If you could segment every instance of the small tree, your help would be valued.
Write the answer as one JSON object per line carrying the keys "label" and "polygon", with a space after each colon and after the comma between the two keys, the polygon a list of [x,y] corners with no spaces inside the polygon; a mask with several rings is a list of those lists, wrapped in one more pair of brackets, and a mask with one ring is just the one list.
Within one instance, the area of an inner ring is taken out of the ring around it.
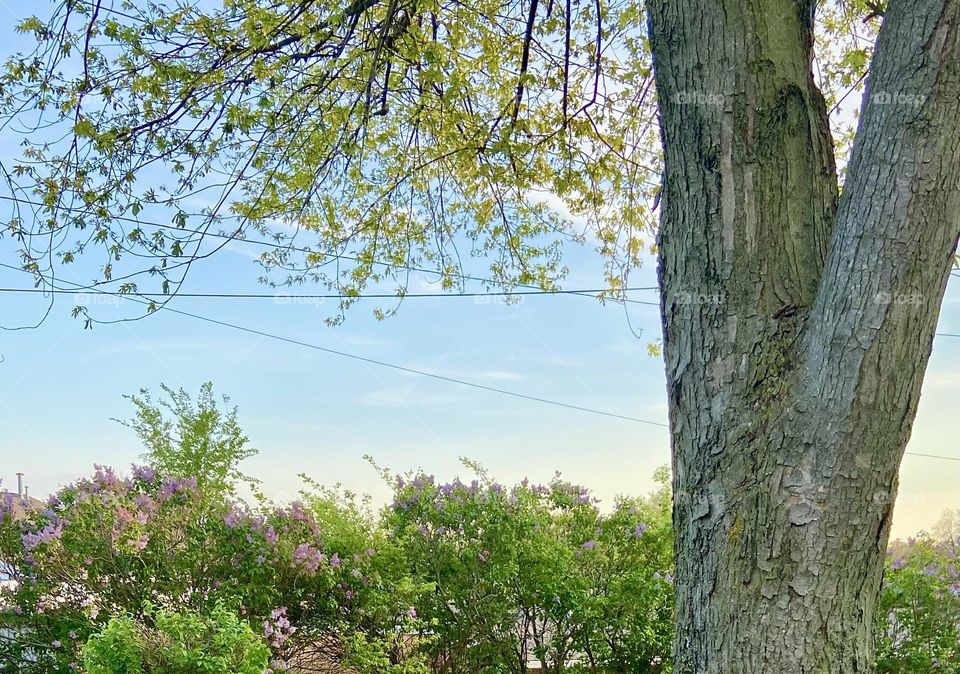
{"label": "small tree", "polygon": [[212,381],[202,385],[195,405],[184,389],[175,390],[167,385],[160,385],[167,398],[155,403],[148,389],[141,389],[140,394],[125,396],[135,407],[134,417],[120,423],[134,430],[146,447],[144,458],[162,475],[176,477],[194,477],[201,492],[212,495],[223,493],[232,495],[238,482],[251,480],[237,468],[241,462],[257,453],[255,449],[248,447],[248,439],[239,426],[237,407],[229,407],[229,398],[223,395],[221,407],[214,395]]}

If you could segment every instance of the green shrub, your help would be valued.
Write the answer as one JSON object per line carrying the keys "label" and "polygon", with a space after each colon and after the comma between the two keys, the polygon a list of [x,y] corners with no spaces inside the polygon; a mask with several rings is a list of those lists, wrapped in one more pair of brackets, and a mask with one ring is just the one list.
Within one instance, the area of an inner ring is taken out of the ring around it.
{"label": "green shrub", "polygon": [[263,674],[269,663],[270,651],[264,639],[254,634],[249,624],[222,607],[216,607],[206,616],[193,611],[175,611],[148,608],[141,623],[128,616],[121,616],[111,619],[102,631],[91,636],[83,650],[84,663],[89,674]]}
{"label": "green shrub", "polygon": [[897,541],[891,544],[877,618],[877,670],[879,674],[928,674],[936,672],[960,673],[960,577],[958,573],[956,548],[950,540],[938,540],[926,534],[905,543]]}

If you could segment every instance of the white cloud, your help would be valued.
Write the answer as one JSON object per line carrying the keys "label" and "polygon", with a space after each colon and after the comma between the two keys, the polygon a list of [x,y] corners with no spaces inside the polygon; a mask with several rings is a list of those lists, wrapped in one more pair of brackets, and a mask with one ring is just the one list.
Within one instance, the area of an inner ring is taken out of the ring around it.
{"label": "white cloud", "polygon": [[960,387],[960,372],[937,372],[929,371],[925,377],[924,384],[927,386],[941,388],[956,388]]}
{"label": "white cloud", "polygon": [[490,370],[479,373],[479,377],[484,379],[500,381],[521,381],[527,378],[523,375],[512,371],[494,370]]}
{"label": "white cloud", "polygon": [[419,408],[446,405],[459,402],[458,398],[451,396],[435,395],[387,390],[376,390],[363,394],[360,399],[361,403],[375,407],[408,408]]}

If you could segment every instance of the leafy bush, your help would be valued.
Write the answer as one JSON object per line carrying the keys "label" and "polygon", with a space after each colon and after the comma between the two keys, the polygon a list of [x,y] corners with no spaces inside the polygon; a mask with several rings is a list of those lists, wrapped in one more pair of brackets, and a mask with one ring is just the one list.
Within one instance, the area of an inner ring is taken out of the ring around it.
{"label": "leafy bush", "polygon": [[[257,495],[251,505],[235,501],[241,461],[250,454],[233,410],[220,411],[206,385],[195,408],[181,391],[165,406],[155,406],[145,392],[133,400],[137,416],[131,423],[147,445],[149,466],[134,466],[128,477],[103,466],[52,496],[46,509],[15,518],[12,497],[0,503],[0,573],[11,580],[0,587],[0,674],[254,674],[344,667],[360,674],[522,674],[538,660],[547,672],[668,673],[673,629],[671,498],[666,468],[657,474],[661,487],[647,498],[620,498],[604,513],[587,490],[557,477],[544,486],[523,482],[508,488],[492,480],[479,466],[466,462],[477,479],[442,483],[421,472],[398,478],[382,472],[394,489],[394,502],[378,513],[351,493],[324,487],[307,478],[301,501],[278,506]],[[891,545],[876,624],[878,673],[960,672],[960,574],[957,567],[960,514],[954,513],[938,534]]]}
{"label": "leafy bush", "polygon": [[[421,588],[409,579],[397,548],[373,520],[347,498],[312,485],[302,501],[279,507],[261,498],[252,506],[231,501],[238,462],[248,453],[242,443],[218,444],[222,423],[200,424],[211,437],[203,440],[193,422],[187,449],[202,477],[164,473],[188,465],[168,454],[153,454],[157,465],[135,466],[128,477],[100,465],[90,478],[78,480],[52,496],[46,509],[15,520],[11,503],[0,503],[0,560],[12,581],[0,598],[0,632],[10,636],[0,640],[0,671],[21,674],[72,674],[80,665],[82,647],[94,633],[119,646],[127,616],[143,628],[164,624],[172,628],[193,616],[217,616],[222,628],[228,613],[252,627],[268,641],[273,669],[279,671],[307,657],[329,664],[364,656],[351,650],[362,647],[372,653],[393,652],[403,633],[413,630],[408,612]],[[206,462],[202,454],[213,446],[216,461]],[[138,415],[148,414],[147,407],[139,406]],[[176,443],[162,451],[176,453]],[[121,621],[104,632],[112,619]],[[147,607],[157,607],[153,618]]]}
{"label": "leafy bush", "polygon": [[109,621],[102,631],[91,636],[83,650],[83,662],[89,674],[140,674],[144,673],[142,651],[137,623],[130,616],[117,616]]}
{"label": "leafy bush", "polygon": [[128,616],[113,617],[100,633],[92,635],[83,649],[84,664],[89,674],[262,674],[267,669],[271,653],[263,638],[255,635],[248,623],[240,620],[231,612],[218,605],[207,617],[191,611],[176,612],[162,609],[146,609],[145,616],[149,623],[139,624]]}
{"label": "leafy bush", "polygon": [[386,516],[391,530],[401,543],[414,577],[434,587],[417,609],[432,640],[424,646],[435,672],[526,672],[529,661],[540,661],[548,672],[569,670],[649,672],[665,671],[672,628],[671,542],[668,492],[665,487],[650,499],[620,499],[611,514],[601,515],[587,490],[556,477],[549,485],[531,485],[527,481],[508,489],[480,472],[478,480],[438,484],[432,476],[420,474],[396,482],[395,500]]}
{"label": "leafy bush", "polygon": [[923,533],[918,539],[909,539],[907,543],[895,542],[891,545],[878,612],[877,639],[877,669],[879,673],[922,674],[960,671],[960,574],[958,568],[956,539],[937,539]]}

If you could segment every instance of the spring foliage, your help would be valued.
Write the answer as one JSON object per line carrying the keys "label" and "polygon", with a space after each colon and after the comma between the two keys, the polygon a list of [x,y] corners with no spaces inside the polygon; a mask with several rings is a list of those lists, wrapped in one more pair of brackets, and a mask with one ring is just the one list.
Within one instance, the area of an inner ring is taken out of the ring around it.
{"label": "spring foliage", "polygon": [[[483,256],[494,284],[552,287],[564,276],[563,243],[591,241],[606,262],[610,289],[620,289],[642,258],[653,230],[662,163],[658,140],[657,105],[642,3],[631,0],[546,0],[450,2],[431,0],[280,1],[225,0],[221,3],[133,3],[109,8],[98,0],[58,0],[49,13],[23,20],[17,29],[35,40],[36,48],[10,57],[0,84],[0,127],[23,144],[22,155],[1,166],[10,188],[22,201],[15,203],[7,230],[20,241],[23,267],[49,284],[84,255],[96,262],[103,290],[176,293],[193,262],[253,233],[266,242],[260,261],[278,284],[314,279],[343,294],[341,309],[352,304],[370,282],[393,281],[402,297],[410,267],[434,270],[448,289],[460,285],[466,258]],[[876,6],[867,0],[822,3],[817,22],[817,73],[833,118],[841,156],[852,134],[858,97],[878,26]],[[690,105],[713,101],[718,92],[686,92]],[[162,303],[144,295],[151,310]]]}
{"label": "spring foliage", "polygon": [[[175,404],[164,414],[144,392],[134,403],[133,428],[188,428],[154,457],[159,465],[134,466],[126,476],[102,466],[53,495],[45,509],[16,518],[12,494],[0,504],[0,568],[9,580],[0,590],[0,671],[4,674],[154,674],[282,672],[336,665],[361,674],[463,674],[481,672],[523,673],[539,662],[550,672],[668,673],[673,627],[671,500],[666,469],[656,475],[661,488],[646,498],[620,498],[602,510],[588,490],[556,476],[546,484],[500,485],[476,464],[464,462],[473,478],[443,482],[419,470],[399,477],[383,471],[395,498],[377,514],[365,500],[306,478],[300,501],[276,505],[258,496],[248,505],[235,498],[240,460],[251,453],[244,443],[216,444],[224,423],[241,437],[235,411],[201,427],[195,423],[213,389],[206,385],[199,406]],[[955,526],[941,534],[892,545],[876,628],[878,671],[893,673],[955,672],[960,663],[960,584]],[[200,469],[200,476],[179,473],[185,464]]]}

